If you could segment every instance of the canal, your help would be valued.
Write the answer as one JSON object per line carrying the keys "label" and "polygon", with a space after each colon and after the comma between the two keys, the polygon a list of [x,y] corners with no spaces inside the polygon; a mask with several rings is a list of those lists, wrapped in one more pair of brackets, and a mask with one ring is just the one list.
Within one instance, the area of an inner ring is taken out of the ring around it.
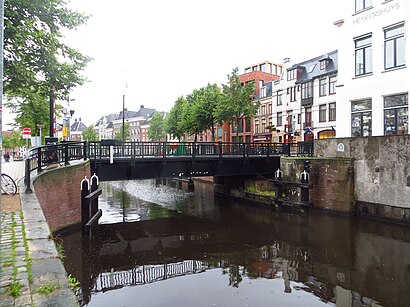
{"label": "canal", "polygon": [[65,254],[64,264],[68,273],[82,283],[77,293],[80,303],[87,306],[322,306],[410,306],[410,233],[408,228],[361,219],[328,215],[311,211],[307,214],[286,212],[215,197],[212,185],[196,182],[196,192],[188,192],[156,184],[151,180],[138,181],[110,182],[102,184],[103,194],[100,198],[100,208],[104,209],[98,230],[91,242],[79,232],[72,232],[61,237]]}

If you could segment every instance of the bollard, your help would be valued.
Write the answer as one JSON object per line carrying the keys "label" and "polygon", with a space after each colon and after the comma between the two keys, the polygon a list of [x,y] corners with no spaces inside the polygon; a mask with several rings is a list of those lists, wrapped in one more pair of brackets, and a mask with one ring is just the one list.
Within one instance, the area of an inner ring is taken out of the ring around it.
{"label": "bollard", "polygon": [[[99,179],[97,175],[94,173],[90,180],[91,184],[91,192],[97,191],[99,183]],[[91,217],[95,215],[98,211],[98,196],[97,198],[91,201],[90,208],[91,212],[90,215]]]}
{"label": "bollard", "polygon": [[88,180],[86,176],[85,177],[81,182],[80,187],[81,185],[81,221],[82,229],[84,229],[85,225],[89,220],[90,219],[89,206],[88,202],[86,198],[90,193],[90,183],[89,178]]}
{"label": "bollard", "polygon": [[[283,185],[281,184],[276,184],[276,196],[277,198],[281,198],[283,193]],[[283,174],[281,170],[279,169],[274,173],[276,181],[282,181],[283,177]]]}

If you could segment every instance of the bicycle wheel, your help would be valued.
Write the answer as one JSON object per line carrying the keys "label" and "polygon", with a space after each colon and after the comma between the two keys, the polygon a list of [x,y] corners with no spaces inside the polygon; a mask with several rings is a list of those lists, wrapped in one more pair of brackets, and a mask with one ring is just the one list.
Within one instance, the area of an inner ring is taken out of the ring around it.
{"label": "bicycle wheel", "polygon": [[17,186],[15,182],[9,175],[5,174],[1,174],[1,188],[2,190],[5,194],[14,195],[17,193]]}

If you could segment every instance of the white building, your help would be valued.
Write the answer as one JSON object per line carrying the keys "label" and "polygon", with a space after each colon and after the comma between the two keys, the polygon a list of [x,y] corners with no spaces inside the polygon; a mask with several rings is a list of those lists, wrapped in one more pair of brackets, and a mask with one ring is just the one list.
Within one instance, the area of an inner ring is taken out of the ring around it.
{"label": "white building", "polygon": [[366,136],[397,135],[408,134],[408,95],[410,87],[410,40],[406,34],[409,30],[410,14],[410,1],[406,0],[343,0],[345,5],[341,20],[334,23],[340,28],[339,41],[339,68],[337,90],[337,137]]}

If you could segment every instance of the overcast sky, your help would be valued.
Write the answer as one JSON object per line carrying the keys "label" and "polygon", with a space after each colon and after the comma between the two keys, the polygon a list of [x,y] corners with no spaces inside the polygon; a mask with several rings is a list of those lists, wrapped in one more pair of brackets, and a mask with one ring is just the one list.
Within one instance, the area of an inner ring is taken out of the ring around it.
{"label": "overcast sky", "polygon": [[196,88],[206,86],[208,82],[220,84],[226,82],[228,73],[237,66],[242,74],[244,67],[266,60],[282,64],[285,57],[290,57],[292,63],[301,62],[333,50],[337,48],[335,36],[336,28],[332,23],[344,16],[338,16],[338,0],[288,0],[284,1],[272,0],[158,0],[154,1],[124,0],[109,1],[103,0],[71,0],[70,7],[91,16],[87,24],[77,30],[66,34],[65,40],[72,47],[94,58],[83,74],[91,81],[71,93],[71,108],[75,110],[74,118],[81,117],[87,126],[102,116],[122,111],[122,97],[126,82],[129,86],[125,96],[126,109],[138,111],[140,105],[162,111],[169,111],[177,98],[190,93]]}

